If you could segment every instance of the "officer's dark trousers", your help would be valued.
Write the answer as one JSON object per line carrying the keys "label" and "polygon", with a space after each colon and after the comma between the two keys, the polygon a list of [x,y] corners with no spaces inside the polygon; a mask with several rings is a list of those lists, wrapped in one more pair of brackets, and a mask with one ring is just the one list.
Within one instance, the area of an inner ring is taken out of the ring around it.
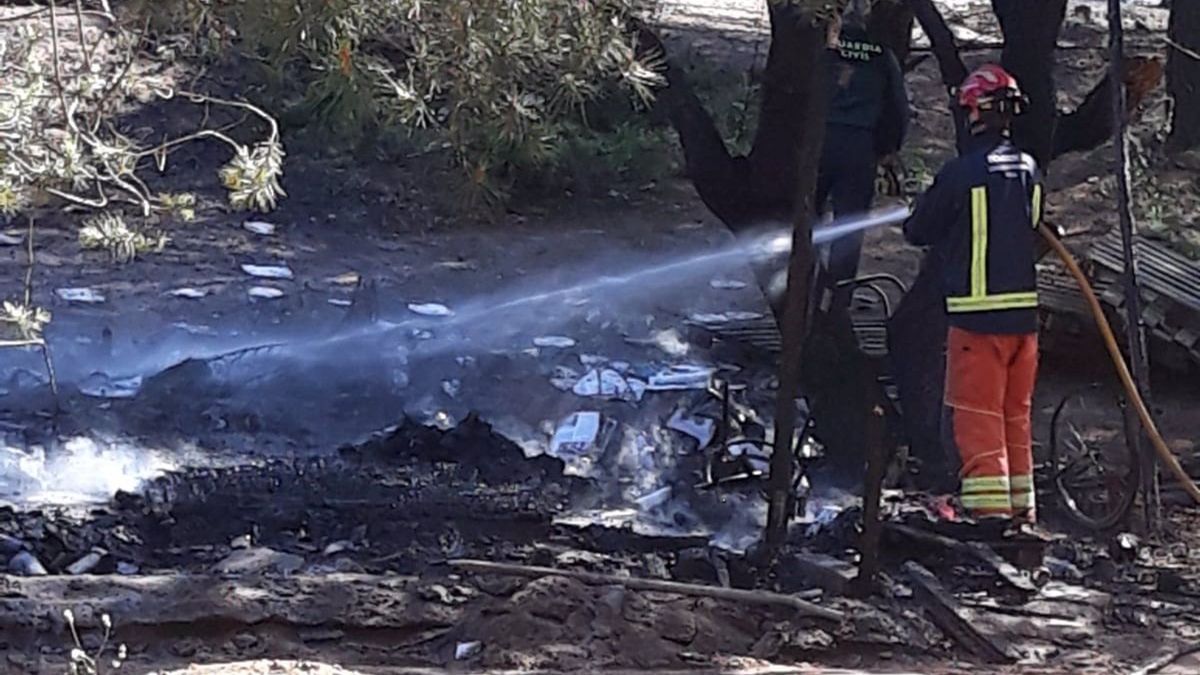
{"label": "officer's dark trousers", "polygon": [[[857,215],[870,210],[874,195],[877,161],[874,145],[874,133],[870,130],[831,123],[828,127],[819,174],[815,206],[819,215],[824,213],[832,201],[833,218],[840,219]],[[863,231],[838,239],[830,244],[828,270],[823,276],[825,284],[833,284],[854,278],[857,274],[864,236]]]}

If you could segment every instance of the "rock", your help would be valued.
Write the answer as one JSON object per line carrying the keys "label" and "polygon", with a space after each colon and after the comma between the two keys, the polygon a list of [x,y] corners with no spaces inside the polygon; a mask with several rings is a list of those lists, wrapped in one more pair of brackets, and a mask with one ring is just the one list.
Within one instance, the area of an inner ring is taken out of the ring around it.
{"label": "rock", "polygon": [[435,602],[446,605],[452,606],[464,604],[478,593],[473,589],[465,586],[457,586],[450,588],[440,584],[433,584],[420,589],[418,594],[420,598],[428,602]]}
{"label": "rock", "polygon": [[58,288],[54,293],[61,299],[68,302],[75,302],[87,304],[98,304],[103,303],[107,300],[102,293],[92,288]]}
{"label": "rock", "polygon": [[323,555],[328,556],[332,556],[353,549],[355,544],[348,540],[340,540],[331,543],[326,546],[323,551]]}
{"label": "rock", "polygon": [[856,566],[828,555],[804,552],[787,558],[781,563],[786,572],[781,572],[781,576],[800,583],[818,587],[832,595],[844,596],[858,574]]}
{"label": "rock", "polygon": [[719,583],[718,573],[713,563],[710,551],[706,548],[695,547],[681,550],[676,554],[676,559],[671,571],[674,579],[681,582],[715,585]]}
{"label": "rock", "polygon": [[345,635],[344,631],[335,628],[317,627],[309,628],[300,629],[297,634],[301,641],[308,643],[330,642],[342,639]]}
{"label": "rock", "polygon": [[547,577],[531,581],[522,591],[513,596],[512,601],[515,605],[523,608],[535,617],[561,623],[565,621],[575,609],[583,604],[582,599],[590,595],[580,582],[560,577]]}
{"label": "rock", "polygon": [[449,317],[454,315],[453,311],[444,305],[437,303],[410,303],[407,308],[412,312],[423,316],[434,317]]}
{"label": "rock", "polygon": [[1044,560],[1044,566],[1052,578],[1057,580],[1073,582],[1077,582],[1082,580],[1084,575],[1072,562],[1055,557],[1047,556]]}
{"label": "rock", "polygon": [[343,557],[339,557],[308,566],[306,570],[306,574],[365,574],[366,570],[363,566],[351,559]]}
{"label": "rock", "polygon": [[234,636],[231,641],[236,648],[241,651],[245,651],[253,648],[258,645],[260,641],[258,637],[251,633],[242,632]]}
{"label": "rock", "polygon": [[294,275],[291,269],[285,265],[266,265],[244,264],[240,267],[245,273],[256,278],[277,279],[293,279]]}
{"label": "rock", "polygon": [[656,616],[655,628],[663,639],[682,645],[690,645],[697,635],[697,627],[694,613],[675,607],[669,607]]}
{"label": "rock", "polygon": [[264,286],[256,286],[249,289],[248,294],[251,298],[266,299],[277,299],[284,296],[284,292],[280,289]]}
{"label": "rock", "polygon": [[45,576],[49,573],[42,564],[33,554],[28,551],[21,551],[11,558],[8,564],[8,569],[11,574],[18,576]]}
{"label": "rock", "polygon": [[1178,593],[1187,586],[1187,580],[1181,575],[1179,571],[1172,569],[1162,569],[1157,572],[1156,579],[1156,587],[1159,592],[1166,593]]}
{"label": "rock", "polygon": [[190,299],[198,299],[206,297],[208,295],[208,291],[201,289],[186,287],[182,287],[168,292],[168,295],[179,298]]}
{"label": "rock", "polygon": [[247,221],[242,224],[244,229],[255,234],[266,236],[273,235],[276,230],[276,226],[271,223],[260,221]]}
{"label": "rock", "polygon": [[0,555],[6,558],[10,558],[20,552],[28,549],[28,545],[22,540],[4,534],[0,534]]}
{"label": "rock", "polygon": [[285,575],[295,573],[304,565],[304,559],[297,555],[280,552],[264,547],[236,550],[212,567],[212,573],[220,575]]}
{"label": "rock", "polygon": [[524,582],[520,578],[501,576],[489,576],[475,577],[474,582],[479,589],[485,593],[497,597],[508,597],[514,594],[524,586]]}
{"label": "rock", "polygon": [[1137,559],[1141,542],[1137,536],[1131,533],[1126,532],[1124,533],[1119,533],[1110,544],[1109,549],[1110,556],[1119,563],[1132,563]]}
{"label": "rock", "polygon": [[107,551],[98,548],[93,550],[83,557],[68,566],[65,571],[71,575],[81,575],[93,572],[107,555]]}
{"label": "rock", "polygon": [[482,642],[478,641],[464,642],[456,644],[455,655],[455,660],[463,660],[471,658],[482,651]]}

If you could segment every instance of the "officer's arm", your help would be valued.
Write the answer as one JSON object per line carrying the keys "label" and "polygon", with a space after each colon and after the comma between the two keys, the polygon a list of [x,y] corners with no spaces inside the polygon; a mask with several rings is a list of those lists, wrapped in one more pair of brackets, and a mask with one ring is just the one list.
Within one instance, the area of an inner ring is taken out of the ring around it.
{"label": "officer's arm", "polygon": [[955,181],[945,168],[935,179],[933,184],[917,201],[912,213],[903,226],[904,234],[907,241],[916,246],[932,246],[940,240],[958,212],[956,203],[958,195],[955,189]]}
{"label": "officer's arm", "polygon": [[894,138],[889,139],[888,148],[891,152],[897,151],[902,147],[908,132],[911,114],[910,103],[905,85],[904,73],[894,53],[890,50],[886,50],[884,56],[888,85],[888,103],[885,114],[892,119]]}

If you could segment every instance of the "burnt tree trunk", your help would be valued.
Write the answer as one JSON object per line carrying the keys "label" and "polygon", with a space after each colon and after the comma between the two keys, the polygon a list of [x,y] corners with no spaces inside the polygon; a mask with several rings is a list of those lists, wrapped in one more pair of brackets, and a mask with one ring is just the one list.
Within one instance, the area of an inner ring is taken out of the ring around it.
{"label": "burnt tree trunk", "polygon": [[931,0],[909,0],[909,5],[913,11],[917,21],[930,40],[933,52],[938,63],[944,85],[947,89],[948,103],[954,119],[957,147],[962,150],[969,132],[964,112],[953,100],[954,93],[968,75],[968,71],[961,57],[952,32],[941,13]]}
{"label": "burnt tree trunk", "polygon": [[[702,201],[724,223],[736,232],[768,222],[791,222],[796,202],[797,168],[798,160],[795,151],[804,127],[811,124],[802,113],[805,103],[805,81],[821,63],[812,63],[810,43],[813,39],[810,19],[793,4],[770,2],[771,42],[764,77],[764,91],[753,148],[747,156],[733,156],[708,112],[683,73],[669,65],[666,74],[668,85],[659,96],[659,101],[666,109],[683,147],[687,174]],[[661,42],[644,28],[640,33],[643,48],[652,47],[662,49]]]}
{"label": "burnt tree trunk", "polygon": [[806,347],[811,326],[811,284],[815,260],[812,241],[812,227],[815,216],[815,196],[827,114],[826,85],[827,74],[822,63],[824,24],[815,25],[803,15],[795,18],[792,26],[800,43],[791,56],[799,59],[791,65],[798,68],[794,81],[785,89],[803,104],[792,112],[805,122],[789,132],[794,143],[786,149],[792,156],[793,234],[786,293],[781,318],[783,350],[779,372],[780,386],[776,401],[774,442],[770,467],[770,493],[766,536],[768,545],[777,546],[786,540],[787,527],[794,513],[793,464],[795,450],[793,438],[797,420],[796,400],[800,395]]}
{"label": "burnt tree trunk", "polygon": [[1167,73],[1169,93],[1173,99],[1172,116],[1172,129],[1168,144],[1174,150],[1186,150],[1200,145],[1200,3],[1195,0],[1173,0],[1168,34],[1173,43],[1168,60]]}
{"label": "burnt tree trunk", "polygon": [[877,0],[872,9],[868,27],[868,32],[874,41],[892,51],[900,64],[906,64],[910,55],[915,16],[913,8],[903,0]]}
{"label": "burnt tree trunk", "polygon": [[[908,439],[911,454],[924,468],[918,475],[922,487],[937,491],[950,491],[954,473],[947,459],[950,448],[942,439],[943,391],[945,372],[945,343],[948,327],[941,290],[940,269],[926,256],[917,279],[901,301],[888,326],[889,357],[892,374],[899,391],[905,435]],[[947,93],[947,101],[954,118],[957,146],[962,151],[969,133],[965,116],[953,99],[954,92],[968,74],[949,26],[932,0],[907,0],[918,22],[929,38]]]}
{"label": "burnt tree trunk", "polygon": [[1039,0],[1035,3],[1024,0],[993,0],[993,8],[1006,38],[1001,60],[1002,65],[1014,75],[1029,98],[1030,104],[1026,114],[1017,118],[1013,128],[1014,141],[1037,160],[1043,167],[1048,165],[1053,155],[1055,130],[1058,120],[1054,74],[1055,54],[1059,34],[1066,15],[1067,0]]}

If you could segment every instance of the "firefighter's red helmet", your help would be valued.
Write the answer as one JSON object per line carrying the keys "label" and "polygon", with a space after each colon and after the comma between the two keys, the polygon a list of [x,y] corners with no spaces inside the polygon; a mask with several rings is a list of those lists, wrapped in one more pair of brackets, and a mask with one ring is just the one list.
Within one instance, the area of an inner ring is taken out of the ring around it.
{"label": "firefighter's red helmet", "polygon": [[968,76],[958,90],[958,104],[970,112],[976,112],[988,110],[1005,109],[1015,114],[1020,114],[1027,103],[1027,99],[1021,91],[1016,79],[1001,66],[993,64],[985,64],[977,69]]}

